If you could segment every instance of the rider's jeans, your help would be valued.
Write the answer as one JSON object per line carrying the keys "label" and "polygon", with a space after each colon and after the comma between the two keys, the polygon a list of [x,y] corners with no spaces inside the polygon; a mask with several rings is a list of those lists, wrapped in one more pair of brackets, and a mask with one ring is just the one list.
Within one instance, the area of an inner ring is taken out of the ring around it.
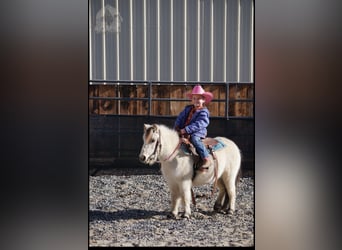
{"label": "rider's jeans", "polygon": [[200,140],[203,138],[196,136],[191,136],[190,139],[192,143],[196,149],[197,153],[199,154],[202,159],[203,159],[209,156],[209,154],[202,141]]}

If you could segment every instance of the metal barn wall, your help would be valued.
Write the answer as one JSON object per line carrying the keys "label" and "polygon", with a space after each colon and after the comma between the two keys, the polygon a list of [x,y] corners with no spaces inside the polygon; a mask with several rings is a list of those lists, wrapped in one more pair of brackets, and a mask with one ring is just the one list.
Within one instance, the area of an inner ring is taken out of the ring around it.
{"label": "metal barn wall", "polygon": [[[89,80],[123,80],[162,81],[209,82],[247,82],[254,83],[254,23],[254,0],[89,0]],[[139,166],[138,156],[142,142],[143,123],[163,123],[172,127],[175,117],[168,117],[105,115],[89,115],[89,151],[90,165],[98,160],[109,163],[113,167]],[[242,169],[254,171],[254,119],[241,119],[229,120],[222,118],[211,118],[211,124],[208,129],[208,135],[212,137],[218,135],[228,137],[238,144],[243,154]]]}
{"label": "metal barn wall", "polygon": [[254,0],[89,0],[89,24],[90,80],[119,80],[194,81],[253,82],[253,40]]}

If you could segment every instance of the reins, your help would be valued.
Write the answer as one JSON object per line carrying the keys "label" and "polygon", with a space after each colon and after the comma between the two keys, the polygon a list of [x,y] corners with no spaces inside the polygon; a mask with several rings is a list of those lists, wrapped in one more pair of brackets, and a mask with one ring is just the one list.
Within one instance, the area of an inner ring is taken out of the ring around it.
{"label": "reins", "polygon": [[[170,155],[162,161],[166,161],[171,160],[176,156],[177,151],[180,147],[182,143],[182,142],[180,139],[177,145]],[[159,147],[161,148],[158,150],[161,150],[162,145],[161,142],[161,135],[160,130],[158,130],[159,136],[157,143],[159,145],[156,145],[156,148]],[[158,152],[160,153],[160,151]]]}
{"label": "reins", "polygon": [[169,161],[167,160],[174,159],[172,158],[177,155],[175,153],[180,147],[182,142],[180,139],[178,144],[172,153],[165,159],[163,160],[165,161]]}

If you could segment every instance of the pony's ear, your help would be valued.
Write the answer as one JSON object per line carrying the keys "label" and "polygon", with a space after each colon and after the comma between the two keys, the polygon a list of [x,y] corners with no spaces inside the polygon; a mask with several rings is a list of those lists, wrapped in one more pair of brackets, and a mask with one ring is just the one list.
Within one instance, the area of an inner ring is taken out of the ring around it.
{"label": "pony's ear", "polygon": [[153,126],[153,131],[157,131],[158,128],[156,124],[151,125]]}
{"label": "pony's ear", "polygon": [[151,127],[151,125],[149,124],[144,124],[144,131],[145,133],[147,129]]}

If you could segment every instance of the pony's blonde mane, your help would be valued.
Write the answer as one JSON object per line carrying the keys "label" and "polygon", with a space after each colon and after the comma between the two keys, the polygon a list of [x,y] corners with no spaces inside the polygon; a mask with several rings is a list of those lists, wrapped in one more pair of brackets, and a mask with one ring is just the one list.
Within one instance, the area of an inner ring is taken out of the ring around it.
{"label": "pony's blonde mane", "polygon": [[157,124],[157,125],[161,131],[163,131],[167,133],[170,133],[176,136],[178,136],[177,132],[173,129],[163,124]]}
{"label": "pony's blonde mane", "polygon": [[173,151],[179,142],[179,137],[177,132],[173,129],[163,124],[157,124],[158,127],[160,131],[161,141],[162,139],[162,145],[164,156],[165,158],[166,156],[166,155]]}

